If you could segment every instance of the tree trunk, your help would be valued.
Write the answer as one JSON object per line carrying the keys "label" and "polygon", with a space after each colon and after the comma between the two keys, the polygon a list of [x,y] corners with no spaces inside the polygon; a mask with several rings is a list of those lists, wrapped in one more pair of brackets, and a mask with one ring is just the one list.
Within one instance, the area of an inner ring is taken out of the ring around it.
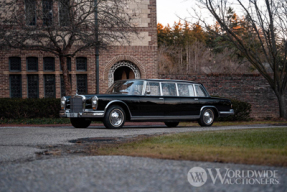
{"label": "tree trunk", "polygon": [[183,60],[183,51],[181,46],[180,59],[180,63],[182,68]]}
{"label": "tree trunk", "polygon": [[189,69],[189,45],[187,45],[186,48],[186,72],[188,75]]}
{"label": "tree trunk", "polygon": [[278,93],[276,94],[278,101],[279,106],[280,118],[282,118],[287,119],[287,115],[286,111],[285,100],[284,94],[280,93]]}
{"label": "tree trunk", "polygon": [[67,69],[66,57],[65,57],[61,55],[58,57],[60,57],[60,61],[63,74],[64,87],[66,95],[70,95],[72,94],[71,91],[71,85],[70,81],[68,67]]}
{"label": "tree trunk", "polygon": [[194,74],[198,73],[197,72],[197,67],[196,54],[196,49],[195,51],[196,47],[194,50]]}

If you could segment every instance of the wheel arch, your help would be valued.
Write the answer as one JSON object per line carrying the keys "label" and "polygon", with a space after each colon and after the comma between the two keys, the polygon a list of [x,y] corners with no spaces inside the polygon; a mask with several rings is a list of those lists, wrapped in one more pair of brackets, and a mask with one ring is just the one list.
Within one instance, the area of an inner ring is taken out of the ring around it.
{"label": "wheel arch", "polygon": [[120,105],[118,106],[122,107],[126,114],[126,120],[130,120],[131,119],[131,115],[128,105],[124,102],[120,100],[112,100],[114,101],[110,101],[106,106],[104,110],[104,115],[105,115],[108,108],[113,105]]}
{"label": "wheel arch", "polygon": [[202,114],[202,111],[207,108],[209,108],[214,109],[214,113],[216,118],[219,117],[219,113],[217,108],[214,106],[209,105],[201,107],[200,112],[200,118]]}

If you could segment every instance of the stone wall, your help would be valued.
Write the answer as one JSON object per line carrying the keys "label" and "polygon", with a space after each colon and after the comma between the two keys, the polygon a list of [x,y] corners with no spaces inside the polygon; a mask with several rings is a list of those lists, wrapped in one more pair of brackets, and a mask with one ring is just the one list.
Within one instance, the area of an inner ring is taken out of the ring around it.
{"label": "stone wall", "polygon": [[[173,79],[188,80],[198,82],[203,84],[207,89],[211,95],[220,96],[220,97],[236,99],[243,101],[249,102],[252,106],[251,117],[256,119],[277,118],[279,117],[279,110],[277,98],[265,79],[259,75],[196,75],[159,75],[160,78],[165,79]],[[286,104],[287,102],[287,97],[286,98]],[[285,94],[287,95],[287,90]]]}

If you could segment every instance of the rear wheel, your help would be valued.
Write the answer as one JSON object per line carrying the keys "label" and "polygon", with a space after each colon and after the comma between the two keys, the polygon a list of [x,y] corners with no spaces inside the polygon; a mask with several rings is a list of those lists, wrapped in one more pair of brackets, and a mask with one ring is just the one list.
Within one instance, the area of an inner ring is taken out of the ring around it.
{"label": "rear wheel", "polygon": [[199,118],[198,123],[202,126],[211,126],[213,124],[215,117],[213,109],[209,108],[207,108],[203,110],[201,114],[200,119]]}
{"label": "rear wheel", "polygon": [[106,128],[115,129],[121,128],[124,124],[126,119],[126,115],[125,112],[122,107],[121,107],[117,105],[112,105],[114,106],[109,107],[104,117],[103,122]]}
{"label": "rear wheel", "polygon": [[70,121],[72,125],[76,128],[86,128],[91,124],[91,120],[82,118],[70,118]]}
{"label": "rear wheel", "polygon": [[164,122],[167,127],[176,127],[179,123],[180,122]]}

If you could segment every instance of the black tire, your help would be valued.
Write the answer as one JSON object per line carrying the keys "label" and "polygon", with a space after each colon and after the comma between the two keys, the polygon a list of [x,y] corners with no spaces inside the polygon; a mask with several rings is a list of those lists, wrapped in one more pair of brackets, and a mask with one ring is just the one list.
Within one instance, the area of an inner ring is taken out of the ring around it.
{"label": "black tire", "polygon": [[178,122],[164,122],[167,127],[178,127],[176,126],[180,123]]}
{"label": "black tire", "polygon": [[215,115],[213,109],[209,108],[205,108],[202,112],[199,120],[198,121],[199,125],[203,127],[210,126],[213,124],[215,117]]}
{"label": "black tire", "polygon": [[76,128],[86,128],[91,124],[91,120],[83,118],[70,118],[70,121],[72,125]]}
{"label": "black tire", "polygon": [[117,129],[121,128],[124,124],[126,119],[126,116],[125,112],[122,107],[121,107],[117,105],[111,105],[107,110],[104,117],[103,122],[106,128],[113,129]]}

